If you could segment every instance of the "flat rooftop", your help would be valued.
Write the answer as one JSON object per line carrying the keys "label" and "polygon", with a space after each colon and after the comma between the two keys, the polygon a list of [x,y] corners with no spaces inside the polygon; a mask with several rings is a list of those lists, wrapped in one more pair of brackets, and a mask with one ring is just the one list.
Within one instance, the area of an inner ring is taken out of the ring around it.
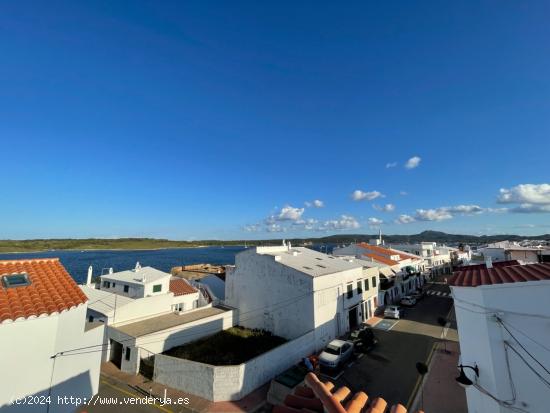
{"label": "flat rooftop", "polygon": [[122,282],[142,284],[156,281],[168,277],[172,276],[168,273],[163,272],[152,267],[147,266],[142,268],[123,271],[110,274],[105,274],[101,276],[102,279],[118,281]]}
{"label": "flat rooftop", "polygon": [[119,331],[125,334],[136,338],[158,332],[206,318],[224,313],[231,310],[230,308],[221,306],[216,306],[203,309],[201,309],[182,314],[181,315],[173,313],[168,314],[151,318],[137,322],[117,327],[118,326],[112,326]]}
{"label": "flat rooftop", "polygon": [[308,248],[300,247],[293,247],[289,249],[286,247],[282,246],[280,247],[257,247],[256,252],[261,255],[270,255],[274,257],[276,262],[307,274],[313,277],[326,275],[364,267],[360,263],[354,262],[349,262]]}

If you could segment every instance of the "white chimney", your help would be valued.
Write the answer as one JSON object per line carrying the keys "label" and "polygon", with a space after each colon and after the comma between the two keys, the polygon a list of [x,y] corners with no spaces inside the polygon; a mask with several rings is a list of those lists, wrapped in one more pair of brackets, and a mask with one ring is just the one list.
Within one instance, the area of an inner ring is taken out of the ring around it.
{"label": "white chimney", "polygon": [[291,248],[291,243],[289,240],[288,245],[288,249],[290,252]]}
{"label": "white chimney", "polygon": [[487,269],[493,268],[492,259],[492,257],[491,256],[487,256],[485,260],[485,264]]}
{"label": "white chimney", "polygon": [[113,272],[113,267],[110,267],[109,270],[109,274],[113,274],[114,270]]}
{"label": "white chimney", "polygon": [[141,266],[139,262],[136,262],[135,269],[136,272],[140,270],[141,268]]}
{"label": "white chimney", "polygon": [[88,269],[87,275],[86,286],[91,286],[92,280],[93,269],[91,265],[90,265]]}

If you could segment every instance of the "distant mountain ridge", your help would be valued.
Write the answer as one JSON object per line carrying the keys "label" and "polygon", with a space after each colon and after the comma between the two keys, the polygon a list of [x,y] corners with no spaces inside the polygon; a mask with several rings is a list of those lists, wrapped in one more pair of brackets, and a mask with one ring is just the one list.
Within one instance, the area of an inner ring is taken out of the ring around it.
{"label": "distant mountain ridge", "polygon": [[[29,252],[53,250],[76,250],[113,249],[130,250],[170,248],[184,248],[204,246],[235,245],[251,245],[280,244],[281,239],[251,240],[219,240],[179,241],[162,239],[142,238],[129,238],[107,239],[86,238],[88,239],[43,239],[21,240],[0,240],[0,252]],[[505,240],[518,241],[526,239],[537,240],[550,240],[550,234],[536,236],[506,235],[486,235],[480,236],[470,235],[452,234],[436,231],[424,231],[418,234],[406,235],[383,235],[386,244],[399,243],[417,243],[423,241],[442,243],[447,243],[483,244]],[[371,239],[377,238],[379,234],[337,234],[324,237],[312,238],[286,238],[295,245],[307,243],[322,244],[339,244],[357,242],[367,242]]]}

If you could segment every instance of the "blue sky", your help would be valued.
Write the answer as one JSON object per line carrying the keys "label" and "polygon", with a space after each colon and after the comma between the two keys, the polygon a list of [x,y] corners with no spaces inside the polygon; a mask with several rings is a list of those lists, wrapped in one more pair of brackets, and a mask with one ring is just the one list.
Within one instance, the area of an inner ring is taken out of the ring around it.
{"label": "blue sky", "polygon": [[317,236],[335,233],[374,233],[381,226],[385,233],[415,233],[427,229],[469,234],[550,233],[550,42],[550,3],[505,1],[467,2],[355,2],[344,6],[331,2],[73,2],[46,2],[4,2],[0,7],[0,134],[3,174],[0,207],[0,238],[149,236],[176,239],[218,239]]}

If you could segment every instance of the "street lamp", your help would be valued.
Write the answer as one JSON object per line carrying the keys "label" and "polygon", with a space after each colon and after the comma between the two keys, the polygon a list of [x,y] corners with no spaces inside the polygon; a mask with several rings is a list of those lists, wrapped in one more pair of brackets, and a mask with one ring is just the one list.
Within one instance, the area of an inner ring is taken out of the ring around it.
{"label": "street lamp", "polygon": [[455,378],[457,382],[461,387],[466,388],[472,385],[473,381],[467,377],[465,373],[464,372],[464,368],[468,368],[473,370],[477,376],[475,377],[479,377],[479,369],[477,365],[477,364],[473,367],[460,364],[458,367],[460,368],[460,372],[459,376]]}

